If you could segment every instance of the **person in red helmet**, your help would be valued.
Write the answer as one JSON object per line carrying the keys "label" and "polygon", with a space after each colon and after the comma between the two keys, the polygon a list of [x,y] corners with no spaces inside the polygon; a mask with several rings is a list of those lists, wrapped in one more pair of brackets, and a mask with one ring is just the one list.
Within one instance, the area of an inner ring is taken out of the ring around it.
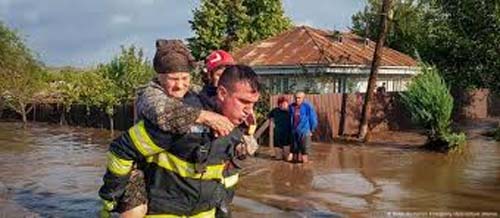
{"label": "person in red helmet", "polygon": [[207,73],[208,78],[211,85],[217,87],[219,79],[223,72],[226,66],[235,64],[234,58],[227,52],[223,50],[215,50],[217,51],[213,51],[206,59],[205,62]]}
{"label": "person in red helmet", "polygon": [[219,79],[222,74],[227,66],[230,66],[236,64],[234,58],[227,52],[223,50],[215,50],[208,55],[205,60],[205,66],[203,78],[204,85],[199,94],[201,98],[205,105],[209,105],[211,107],[215,106],[215,102],[210,99],[216,96],[217,92],[217,88],[219,81]]}
{"label": "person in red helmet", "polygon": [[[200,93],[201,96],[206,98],[206,97],[210,98],[215,97],[219,79],[228,65],[229,66],[237,64],[231,54],[223,50],[215,50],[208,55],[205,60],[206,78],[205,85]],[[254,134],[256,127],[256,123],[255,116],[252,112],[252,114],[246,118],[245,124],[249,127],[249,134]],[[211,105],[209,102],[207,105]]]}
{"label": "person in red helmet", "polygon": [[[235,64],[234,58],[227,52],[223,50],[217,50],[212,52],[206,57],[205,62],[205,73],[203,76],[204,85],[202,89],[199,94],[204,99],[210,99],[216,95],[217,86],[218,86],[219,79],[223,72],[226,67]],[[215,106],[209,102],[208,105]]]}

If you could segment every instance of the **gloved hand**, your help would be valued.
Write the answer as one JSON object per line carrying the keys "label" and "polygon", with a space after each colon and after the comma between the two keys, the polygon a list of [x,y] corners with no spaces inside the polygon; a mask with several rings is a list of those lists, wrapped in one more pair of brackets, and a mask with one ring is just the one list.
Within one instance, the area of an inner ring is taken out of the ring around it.
{"label": "gloved hand", "polygon": [[253,135],[244,135],[243,138],[244,149],[247,156],[248,155],[253,156],[260,146],[257,142]]}
{"label": "gloved hand", "polygon": [[257,127],[256,123],[257,123],[255,116],[252,112],[245,120],[243,124],[242,125],[246,127],[246,129],[245,134],[252,135],[255,133]]}

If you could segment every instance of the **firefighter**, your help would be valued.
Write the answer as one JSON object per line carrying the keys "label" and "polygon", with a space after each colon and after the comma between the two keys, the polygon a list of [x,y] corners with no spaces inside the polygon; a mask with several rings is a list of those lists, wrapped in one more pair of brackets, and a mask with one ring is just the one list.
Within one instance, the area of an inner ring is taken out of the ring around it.
{"label": "firefighter", "polygon": [[[148,197],[148,214],[166,214],[174,216],[200,217],[206,215],[212,216],[215,212],[214,208],[221,204],[226,198],[225,188],[231,187],[238,181],[229,179],[223,175],[228,172],[227,163],[232,161],[243,149],[238,149],[241,139],[242,132],[238,127],[225,137],[216,139],[205,126],[191,126],[189,133],[181,135],[163,132],[149,121],[144,120],[132,128],[126,133],[111,144],[108,156],[108,169],[104,179],[105,183],[100,191],[100,195],[106,202],[106,211],[114,210],[125,191],[133,164],[137,163],[138,167],[144,171],[147,183]],[[216,100],[219,112],[225,116],[235,125],[241,124],[253,111],[253,106],[259,96],[259,85],[255,74],[249,67],[241,66],[232,66],[227,69],[221,78],[217,93]],[[182,81],[188,81],[185,73],[175,71],[171,73],[166,73],[166,92],[172,97],[183,96],[186,103],[197,106],[203,103],[199,99],[187,91],[187,86]]]}

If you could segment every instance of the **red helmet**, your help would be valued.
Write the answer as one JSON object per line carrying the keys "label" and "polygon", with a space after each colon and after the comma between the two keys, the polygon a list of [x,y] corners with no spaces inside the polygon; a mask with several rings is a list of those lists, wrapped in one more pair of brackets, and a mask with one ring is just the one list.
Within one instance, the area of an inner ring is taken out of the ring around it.
{"label": "red helmet", "polygon": [[220,66],[225,65],[230,65],[235,64],[235,62],[232,56],[227,52],[223,50],[215,50],[217,51],[213,51],[210,55],[208,55],[205,61],[206,69],[207,67],[207,72],[211,72]]}

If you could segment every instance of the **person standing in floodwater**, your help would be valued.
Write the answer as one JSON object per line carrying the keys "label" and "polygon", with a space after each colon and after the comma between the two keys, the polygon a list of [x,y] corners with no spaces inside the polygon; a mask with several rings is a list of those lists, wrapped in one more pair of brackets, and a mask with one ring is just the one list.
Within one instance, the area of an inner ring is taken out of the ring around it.
{"label": "person standing in floodwater", "polygon": [[293,160],[299,162],[305,163],[309,162],[308,157],[309,152],[312,141],[312,132],[314,132],[318,124],[317,115],[313,106],[308,102],[304,100],[305,96],[304,92],[297,92],[295,95],[295,102],[291,105],[289,107],[292,129],[293,144],[292,148]]}
{"label": "person standing in floodwater", "polygon": [[290,152],[290,147],[292,139],[291,137],[292,127],[290,121],[290,116],[288,108],[289,104],[288,100],[284,95],[278,98],[277,104],[278,102],[278,107],[274,108],[268,115],[268,117],[274,124],[274,135],[273,140],[274,142],[276,159],[282,159],[288,161],[292,161],[292,155]]}

